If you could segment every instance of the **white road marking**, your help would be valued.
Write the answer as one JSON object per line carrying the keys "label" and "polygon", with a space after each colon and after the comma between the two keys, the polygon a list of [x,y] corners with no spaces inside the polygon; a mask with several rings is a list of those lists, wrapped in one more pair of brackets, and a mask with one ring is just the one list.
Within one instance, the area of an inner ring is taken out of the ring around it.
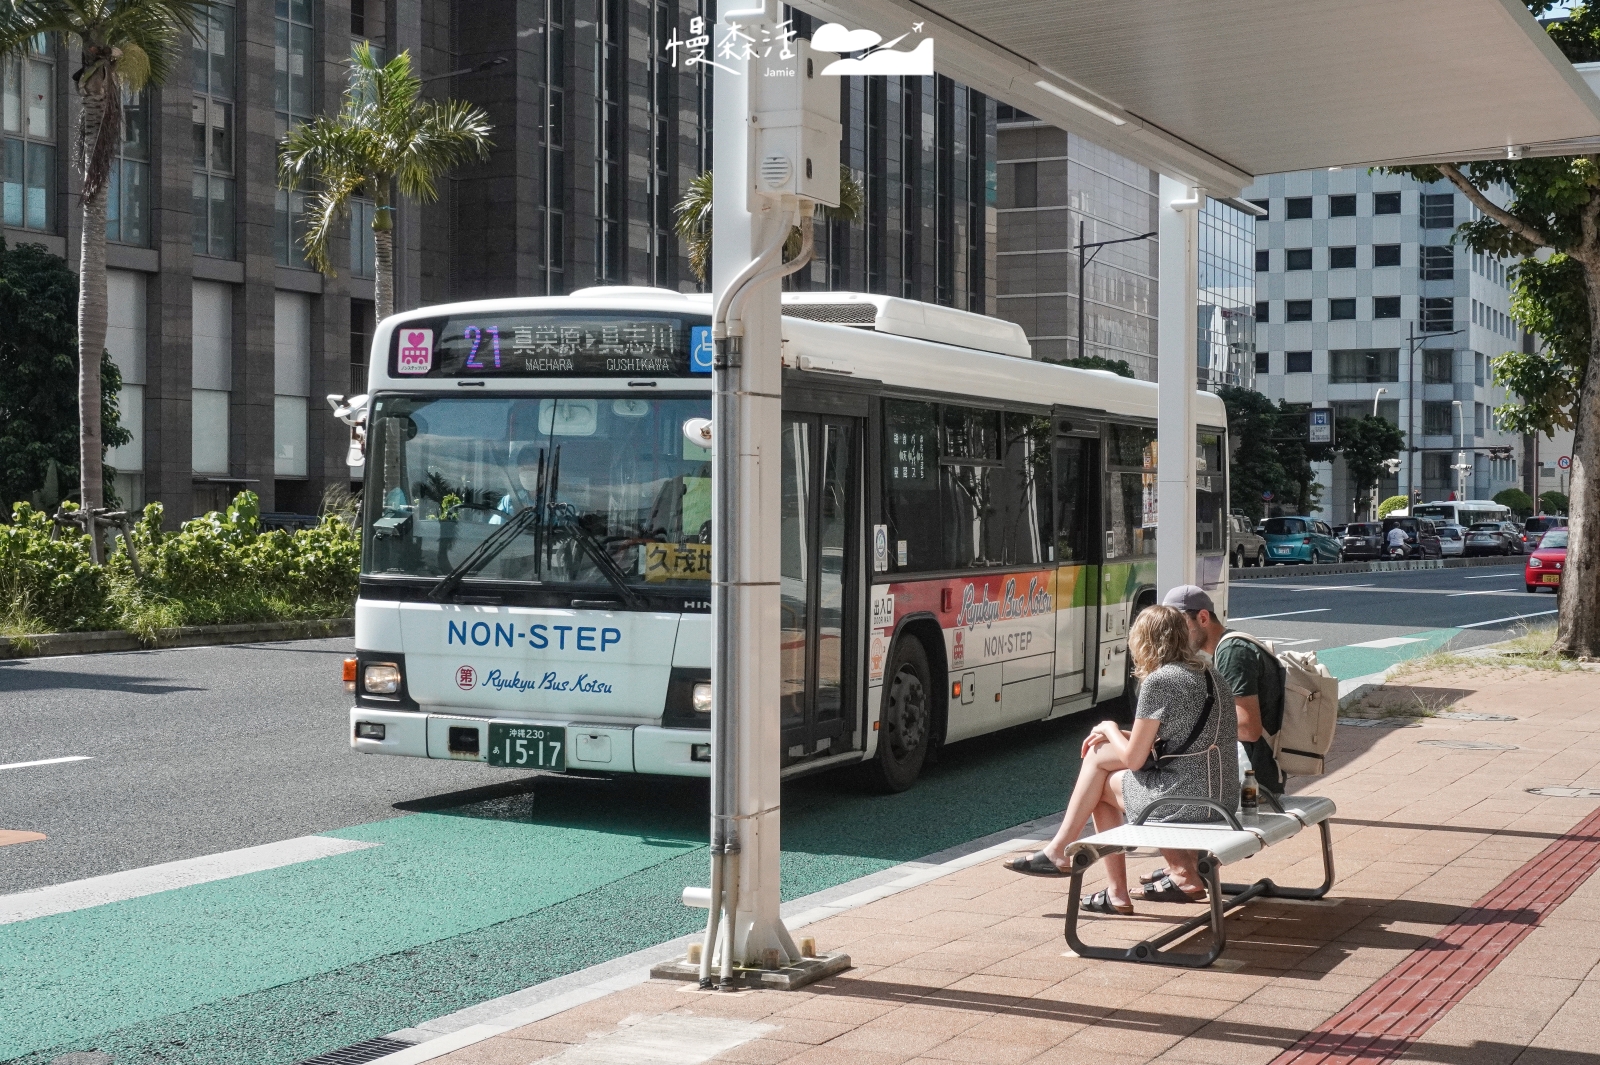
{"label": "white road marking", "polygon": [[1269,638],[1270,642],[1276,647],[1291,647],[1316,642],[1323,642],[1319,639],[1278,640]]}
{"label": "white road marking", "polygon": [[0,925],[79,910],[110,903],[370,848],[379,844],[327,836],[304,836],[283,841],[109,874],[0,896]]}
{"label": "white road marking", "polygon": [[1503,573],[1482,575],[1466,576],[1461,579],[1502,579],[1521,576],[1517,571],[1510,573]]}
{"label": "white road marking", "polygon": [[1316,608],[1311,609],[1235,618],[1228,619],[1230,623],[1235,622],[1275,618],[1321,612],[1328,612],[1333,608]]}
{"label": "white road marking", "polygon": [[1425,642],[1425,637],[1408,637],[1396,636],[1347,645],[1349,647],[1384,649],[1396,647],[1418,642]]}
{"label": "white road marking", "polygon": [[660,1014],[628,1025],[625,1021],[615,1030],[584,1043],[573,1046],[546,1061],[567,1065],[697,1065],[774,1030],[776,1025],[698,1014]]}
{"label": "white road marking", "polygon": [[1493,589],[1487,589],[1485,590],[1455,593],[1448,593],[1448,597],[1474,596],[1494,594],[1498,595],[1513,594],[1516,593],[1508,593]]}
{"label": "white road marking", "polygon": [[87,760],[92,760],[92,756],[66,756],[54,758],[14,763],[0,765],[0,770],[5,770],[37,766],[66,763]]}
{"label": "white road marking", "polygon": [[1484,621],[1463,625],[1457,627],[1463,629],[1482,627],[1511,621],[1544,616],[1557,613],[1557,609],[1553,609],[1534,613],[1515,615],[1509,617]]}

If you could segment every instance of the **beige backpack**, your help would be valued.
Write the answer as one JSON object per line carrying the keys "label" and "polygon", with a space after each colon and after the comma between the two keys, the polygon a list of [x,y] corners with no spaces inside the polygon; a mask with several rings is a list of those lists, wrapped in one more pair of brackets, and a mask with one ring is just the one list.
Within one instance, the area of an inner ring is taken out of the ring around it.
{"label": "beige backpack", "polygon": [[1339,710],[1338,682],[1318,660],[1315,652],[1276,651],[1272,643],[1239,631],[1229,631],[1221,639],[1239,638],[1247,640],[1273,656],[1282,669],[1285,686],[1281,727],[1276,734],[1263,734],[1270,744],[1279,769],[1286,776],[1316,776],[1325,773],[1325,757],[1332,744]]}

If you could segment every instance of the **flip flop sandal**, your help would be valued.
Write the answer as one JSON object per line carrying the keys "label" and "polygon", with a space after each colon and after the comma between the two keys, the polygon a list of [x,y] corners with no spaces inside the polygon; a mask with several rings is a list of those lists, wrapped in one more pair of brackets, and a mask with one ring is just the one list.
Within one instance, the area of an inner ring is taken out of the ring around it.
{"label": "flip flop sandal", "polygon": [[1145,885],[1141,896],[1142,900],[1148,902],[1193,903],[1207,901],[1203,892],[1197,896],[1184,891],[1169,876],[1155,883]]}
{"label": "flip flop sandal", "polygon": [[1147,874],[1141,875],[1138,882],[1142,885],[1147,885],[1156,883],[1168,877],[1168,871],[1163,867],[1154,870]]}
{"label": "flip flop sandal", "polygon": [[1012,871],[1026,875],[1046,877],[1064,877],[1070,874],[1059,869],[1051,859],[1042,852],[1034,852],[1013,858],[1003,864]]}
{"label": "flip flop sandal", "polygon": [[1134,914],[1134,908],[1131,904],[1119,905],[1111,902],[1107,891],[1102,890],[1095,893],[1081,903],[1080,909],[1087,912],[1111,915],[1130,916]]}

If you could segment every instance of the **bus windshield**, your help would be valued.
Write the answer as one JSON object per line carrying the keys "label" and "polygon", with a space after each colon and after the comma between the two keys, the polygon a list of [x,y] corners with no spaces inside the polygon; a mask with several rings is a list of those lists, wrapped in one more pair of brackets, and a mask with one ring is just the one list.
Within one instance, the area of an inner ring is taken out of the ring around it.
{"label": "bus windshield", "polygon": [[470,579],[523,582],[599,584],[611,579],[596,561],[595,548],[607,553],[624,581],[645,586],[709,579],[711,520],[710,453],[682,435],[686,419],[710,416],[710,397],[612,396],[379,396],[373,408],[368,453],[364,572],[371,575],[431,578],[447,575],[493,533],[525,508],[536,507],[543,520],[524,521],[522,530],[464,575]]}

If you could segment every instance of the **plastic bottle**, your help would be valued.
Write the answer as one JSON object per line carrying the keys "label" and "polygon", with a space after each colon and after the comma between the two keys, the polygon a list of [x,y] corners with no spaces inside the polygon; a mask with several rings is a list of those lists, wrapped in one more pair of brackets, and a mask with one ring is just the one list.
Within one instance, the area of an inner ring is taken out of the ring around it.
{"label": "plastic bottle", "polygon": [[1248,826],[1259,824],[1259,790],[1257,780],[1253,769],[1248,769],[1241,787],[1241,823]]}

